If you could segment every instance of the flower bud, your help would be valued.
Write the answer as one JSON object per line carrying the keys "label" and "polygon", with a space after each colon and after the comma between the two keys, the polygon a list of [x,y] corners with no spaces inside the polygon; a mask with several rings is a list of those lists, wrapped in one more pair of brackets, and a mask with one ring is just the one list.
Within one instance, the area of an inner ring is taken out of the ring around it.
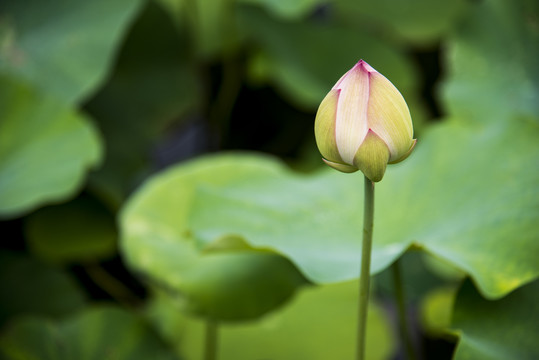
{"label": "flower bud", "polygon": [[315,123],[315,134],[317,145],[325,163],[340,171],[348,173],[360,170],[373,182],[379,182],[384,175],[387,164],[397,163],[408,157],[417,142],[413,137],[413,128],[410,113],[405,100],[393,84],[364,61],[360,60],[354,67],[344,74],[322,101],[317,112]]}

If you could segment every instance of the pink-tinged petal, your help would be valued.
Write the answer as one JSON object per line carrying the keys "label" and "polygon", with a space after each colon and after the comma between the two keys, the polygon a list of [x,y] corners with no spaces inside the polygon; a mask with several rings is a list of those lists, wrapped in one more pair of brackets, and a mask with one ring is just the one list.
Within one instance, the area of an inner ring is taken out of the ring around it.
{"label": "pink-tinged petal", "polygon": [[357,64],[357,65],[362,67],[364,71],[371,72],[377,72],[373,67],[368,64],[368,63],[361,59]]}
{"label": "pink-tinged petal", "polygon": [[392,162],[397,160],[407,153],[412,144],[413,132],[412,121],[408,107],[402,95],[390,81],[378,72],[372,72],[370,78],[370,92],[368,110],[367,116],[369,128],[376,132],[381,139],[387,144],[391,155],[389,161]]}
{"label": "pink-tinged petal", "polygon": [[341,77],[333,87],[332,89],[341,89],[341,84],[346,77],[347,77],[350,72],[357,71],[375,72],[376,70],[371,67],[368,63],[361,59],[355,64],[353,68],[352,68],[342,76]]}
{"label": "pink-tinged petal", "polygon": [[378,182],[383,178],[389,158],[390,154],[389,150],[385,142],[373,131],[369,129],[364,141],[359,148],[354,158],[354,165],[362,171],[367,178],[374,182]]}
{"label": "pink-tinged petal", "polygon": [[364,62],[360,61],[338,81],[334,88],[341,91],[339,98],[337,109],[335,131],[336,129],[336,142],[340,156],[344,163],[353,164],[353,160],[356,152],[363,141],[367,133],[367,111],[369,99],[369,71],[365,70]]}
{"label": "pink-tinged petal", "polygon": [[338,162],[342,162],[342,160],[337,147],[335,133],[335,126],[337,107],[340,90],[331,90],[322,101],[318,109],[315,120],[315,137],[318,148],[323,157],[332,161]]}
{"label": "pink-tinged petal", "polygon": [[354,172],[359,169],[370,179],[376,182],[382,180],[387,164],[401,161],[409,155],[415,146],[411,117],[404,98],[391,82],[364,61],[360,60],[355,66],[342,76],[322,102],[317,113],[315,124],[315,133],[318,146],[326,164],[342,172]]}
{"label": "pink-tinged petal", "polygon": [[355,167],[350,165],[334,162],[327,160],[323,158],[322,160],[329,166],[335,169],[344,173],[352,173],[357,171],[359,169]]}

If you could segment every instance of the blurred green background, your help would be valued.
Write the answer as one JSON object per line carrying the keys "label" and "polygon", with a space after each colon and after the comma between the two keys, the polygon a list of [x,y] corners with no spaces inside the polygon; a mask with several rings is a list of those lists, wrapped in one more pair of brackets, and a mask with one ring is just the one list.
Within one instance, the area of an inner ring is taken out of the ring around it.
{"label": "blurred green background", "polygon": [[539,359],[539,260],[539,3],[534,0],[399,0],[93,0],[2,0],[0,7],[0,358],[15,359],[202,359],[206,324],[219,323],[219,359],[340,359],[353,358],[362,210],[361,176],[339,174],[324,167],[314,141],[313,121],[319,103],[340,77],[361,58],[391,80],[404,96],[411,110],[418,147],[406,162],[390,167],[377,191],[372,272],[374,276],[367,340],[368,359],[406,359],[408,355],[399,331],[396,277],[401,277],[411,346],[419,359]]}

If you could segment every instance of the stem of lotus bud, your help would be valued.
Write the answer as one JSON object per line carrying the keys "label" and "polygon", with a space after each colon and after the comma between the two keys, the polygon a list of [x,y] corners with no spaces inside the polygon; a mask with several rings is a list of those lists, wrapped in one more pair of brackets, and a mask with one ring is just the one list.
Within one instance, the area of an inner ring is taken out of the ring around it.
{"label": "stem of lotus bud", "polygon": [[359,289],[358,316],[358,327],[357,350],[357,360],[365,360],[365,355],[366,326],[368,307],[370,279],[370,266],[372,245],[374,210],[374,182],[365,176],[364,179],[364,210],[363,235]]}

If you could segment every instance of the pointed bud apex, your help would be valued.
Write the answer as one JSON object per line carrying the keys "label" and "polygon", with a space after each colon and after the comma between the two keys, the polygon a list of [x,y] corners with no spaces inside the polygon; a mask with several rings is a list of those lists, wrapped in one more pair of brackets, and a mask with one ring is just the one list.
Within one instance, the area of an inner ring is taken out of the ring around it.
{"label": "pointed bud apex", "polygon": [[353,68],[343,75],[320,104],[315,121],[315,135],[317,144],[326,164],[340,171],[349,173],[361,170],[372,182],[380,181],[384,175],[386,166],[404,160],[411,152],[417,140],[413,139],[413,128],[410,113],[404,98],[391,82],[361,59]]}

